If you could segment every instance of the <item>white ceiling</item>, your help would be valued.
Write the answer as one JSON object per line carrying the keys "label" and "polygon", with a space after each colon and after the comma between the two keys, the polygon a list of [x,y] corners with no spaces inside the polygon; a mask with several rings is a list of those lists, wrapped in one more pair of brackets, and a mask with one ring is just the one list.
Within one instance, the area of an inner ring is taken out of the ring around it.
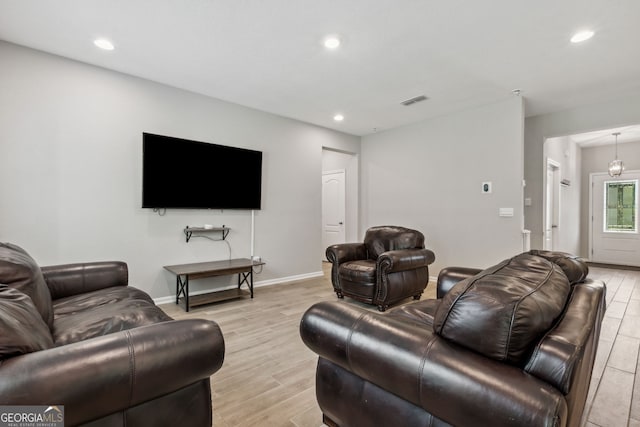
{"label": "white ceiling", "polygon": [[588,147],[613,144],[617,141],[613,133],[619,133],[617,140],[619,144],[630,142],[636,142],[640,141],[640,125],[631,125],[627,126],[613,128],[588,132],[577,134],[569,135],[568,138],[577,144],[582,147]]}
{"label": "white ceiling", "polygon": [[[514,89],[522,89],[528,116],[541,114],[612,99],[640,89],[640,0],[445,0],[99,0],[0,0],[0,39],[277,114],[358,135],[391,128],[508,98]],[[570,44],[569,39],[576,30],[592,28],[596,36],[582,44]],[[327,34],[338,34],[344,43],[337,51],[328,51],[321,44]],[[111,39],[117,48],[109,53],[95,48],[91,41],[99,36]],[[424,93],[430,100],[405,108],[399,102]],[[338,111],[346,117],[340,124],[331,119]]]}

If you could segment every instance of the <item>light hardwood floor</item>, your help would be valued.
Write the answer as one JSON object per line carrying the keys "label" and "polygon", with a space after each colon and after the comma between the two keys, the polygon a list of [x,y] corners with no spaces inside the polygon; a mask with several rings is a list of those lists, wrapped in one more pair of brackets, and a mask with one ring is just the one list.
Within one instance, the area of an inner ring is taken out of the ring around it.
{"label": "light hardwood floor", "polygon": [[[226,353],[223,367],[212,378],[212,395],[215,427],[271,426],[306,427],[322,427],[321,414],[316,402],[314,390],[316,355],[306,348],[299,337],[298,328],[301,315],[314,303],[325,300],[337,300],[328,277],[329,265],[324,263],[325,277],[277,285],[256,288],[254,300],[242,299],[196,308],[187,313],[173,303],[160,306],[174,318],[205,318],[215,320],[220,326],[225,337]],[[591,267],[590,276],[607,282],[607,310],[604,322],[585,415],[586,427],[640,427],[640,377],[635,377],[640,367],[638,356],[640,345],[640,272]],[[435,298],[435,285],[430,283],[422,298]],[[374,309],[345,298],[346,303]]]}

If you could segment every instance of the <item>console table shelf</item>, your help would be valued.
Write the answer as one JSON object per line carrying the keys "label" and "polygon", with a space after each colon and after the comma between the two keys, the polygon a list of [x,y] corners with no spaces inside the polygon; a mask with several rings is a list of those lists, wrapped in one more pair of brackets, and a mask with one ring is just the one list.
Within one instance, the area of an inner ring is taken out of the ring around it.
{"label": "console table shelf", "polygon": [[225,240],[228,235],[230,231],[230,228],[224,226],[222,227],[208,227],[210,228],[202,227],[193,227],[185,226],[184,232],[186,237],[186,241],[188,243],[194,232],[198,233],[203,232],[218,232],[222,233],[222,240]]}
{"label": "console table shelf", "polygon": [[191,296],[189,299],[189,306],[192,307],[225,301],[227,300],[240,298],[248,295],[251,293],[249,291],[238,289],[231,289],[229,290],[221,291]]}
{"label": "console table shelf", "polygon": [[[253,267],[264,265],[264,262],[251,260],[246,258],[240,258],[221,261],[206,262],[165,266],[163,268],[175,274],[176,276],[176,304],[179,304],[181,297],[185,303],[185,309],[188,313],[191,307],[238,298],[248,295],[253,299]],[[233,274],[238,274],[238,282],[237,289],[226,290],[191,296],[189,294],[189,283],[190,279],[195,279],[227,275]],[[242,284],[247,284],[249,291],[241,290]]]}

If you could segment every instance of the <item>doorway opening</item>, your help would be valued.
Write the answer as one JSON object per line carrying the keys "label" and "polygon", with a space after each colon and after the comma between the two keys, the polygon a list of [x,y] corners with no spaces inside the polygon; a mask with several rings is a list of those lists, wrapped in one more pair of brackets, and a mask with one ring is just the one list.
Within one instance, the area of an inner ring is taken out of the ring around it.
{"label": "doorway opening", "polygon": [[[550,249],[572,253],[594,262],[622,265],[630,265],[626,258],[631,232],[607,231],[603,234],[603,228],[605,200],[605,182],[633,180],[629,173],[640,171],[640,124],[616,127],[547,138],[544,143],[543,156],[544,167],[542,191],[542,238],[541,246],[545,249]],[[626,169],[619,178],[613,179],[607,173],[608,163],[615,158],[615,132],[620,132],[617,151],[620,159],[624,161]],[[611,184],[609,190],[611,198],[621,190],[627,197],[631,187]],[[547,163],[549,158],[560,165],[556,171],[556,165]],[[640,251],[635,264],[640,263]],[[558,198],[553,194],[558,189]],[[597,245],[605,245],[607,249]],[[620,227],[628,226],[623,223]]]}
{"label": "doorway opening", "polygon": [[323,148],[322,155],[322,237],[321,260],[326,261],[325,251],[328,246],[351,241],[357,241],[358,223],[358,159],[357,154]]}
{"label": "doorway opening", "polygon": [[544,232],[543,249],[552,251],[556,250],[560,223],[560,198],[561,164],[549,158],[547,158],[546,164],[545,187],[544,212],[545,212],[544,221]]}

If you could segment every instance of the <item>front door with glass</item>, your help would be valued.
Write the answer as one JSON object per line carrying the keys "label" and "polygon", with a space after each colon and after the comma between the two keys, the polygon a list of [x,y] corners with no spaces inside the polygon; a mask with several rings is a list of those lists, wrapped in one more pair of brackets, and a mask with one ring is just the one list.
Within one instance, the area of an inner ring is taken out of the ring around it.
{"label": "front door with glass", "polygon": [[638,190],[640,179],[640,172],[625,172],[620,177],[612,178],[606,174],[591,174],[591,193],[592,213],[591,234],[592,238],[591,253],[591,260],[597,262],[610,263],[614,264],[640,266],[640,236],[638,228]]}

